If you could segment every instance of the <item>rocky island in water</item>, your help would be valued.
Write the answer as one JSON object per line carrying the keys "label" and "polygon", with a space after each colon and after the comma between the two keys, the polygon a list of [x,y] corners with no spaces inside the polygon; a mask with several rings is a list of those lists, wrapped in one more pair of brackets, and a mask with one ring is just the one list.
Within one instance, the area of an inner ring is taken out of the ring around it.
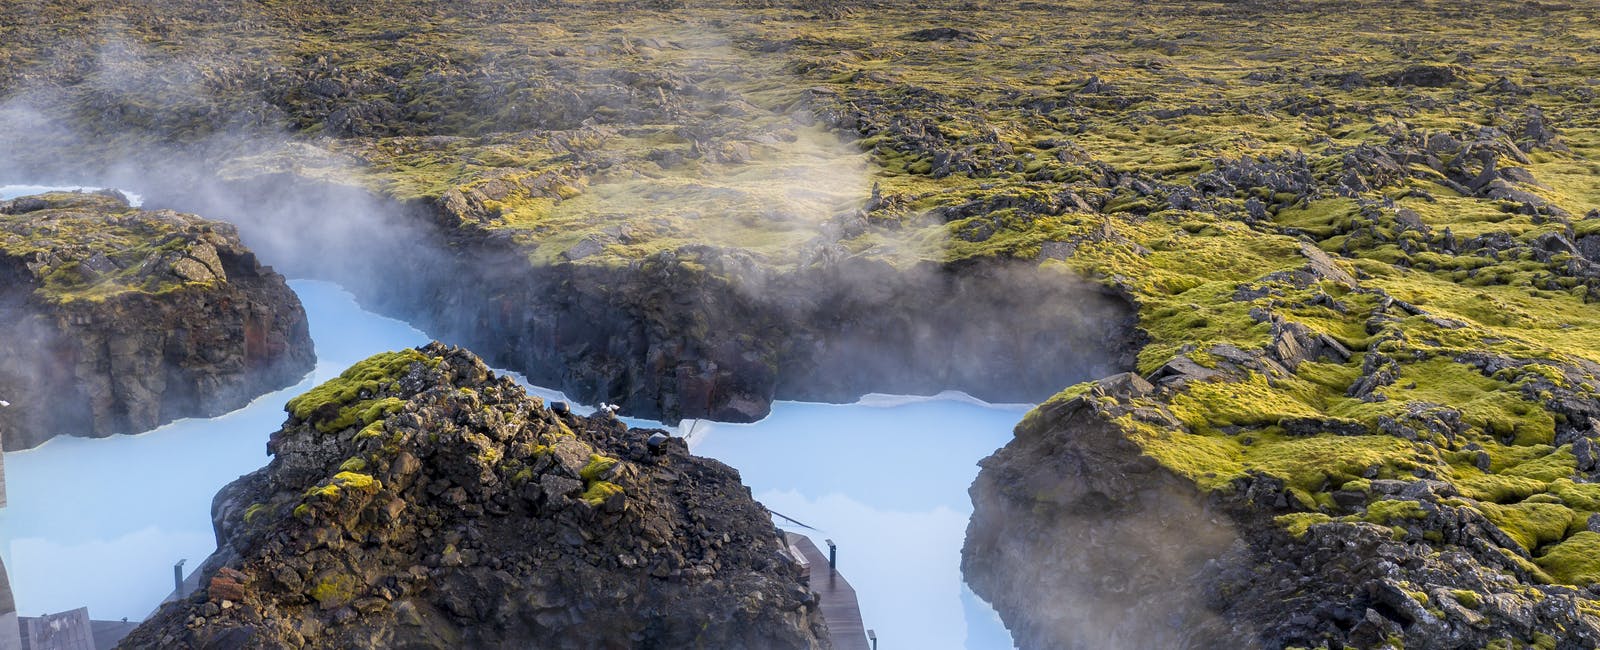
{"label": "rocky island in water", "polygon": [[[966,633],[949,648],[1600,648],[1600,22],[1594,2],[1195,1],[1019,2],[836,0],[210,2],[0,1],[0,183],[87,183],[131,192],[36,193],[0,203],[0,415],[4,446],[20,463],[52,436],[163,435],[163,422],[216,415],[299,380],[314,365],[305,309],[280,275],[338,283],[366,307],[443,341],[381,354],[296,389],[279,430],[259,430],[264,467],[214,491],[216,550],[121,640],[123,647],[861,648],[914,635],[862,616],[904,602],[901,584],[845,585],[851,573],[808,553],[844,530],[826,507],[802,521],[756,502],[751,471],[689,453],[702,420],[738,424],[780,417],[782,400],[848,403],[875,392],[1028,405],[1003,447],[962,458],[971,507],[962,548],[929,561],[960,574]],[[835,441],[780,460],[833,486],[835,511],[923,488],[913,458],[962,455],[886,424],[904,451]],[[867,450],[872,481],[827,475],[826,460]],[[0,531],[13,575],[38,531]],[[39,621],[17,579],[21,629]]]}
{"label": "rocky island in water", "polygon": [[215,415],[238,408],[261,394],[293,384],[311,369],[314,359],[304,311],[282,276],[260,264],[229,224],[169,211],[146,211],[131,207],[126,197],[113,190],[91,194],[56,192],[0,201],[0,357],[0,395],[11,404],[0,411],[5,450],[27,449],[58,435],[101,436],[143,432],[179,418]]}

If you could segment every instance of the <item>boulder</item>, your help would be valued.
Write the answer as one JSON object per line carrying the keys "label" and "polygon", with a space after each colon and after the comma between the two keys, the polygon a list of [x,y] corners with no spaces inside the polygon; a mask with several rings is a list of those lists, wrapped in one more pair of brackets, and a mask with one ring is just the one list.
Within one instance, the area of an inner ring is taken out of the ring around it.
{"label": "boulder", "polygon": [[235,409],[261,394],[295,383],[315,364],[304,309],[281,275],[260,265],[230,225],[168,211],[133,210],[119,193],[53,193],[0,203],[0,331],[0,393],[15,407],[0,410],[4,450],[28,449],[58,434],[95,436],[142,432],[179,418],[212,416]]}
{"label": "boulder", "polygon": [[[652,451],[646,441],[659,431],[630,429],[606,413],[586,418],[550,410],[508,377],[497,376],[469,352],[435,343],[418,349],[376,355],[344,375],[288,403],[289,419],[269,441],[272,463],[224,488],[215,501],[219,548],[199,570],[204,588],[190,598],[168,603],[123,641],[126,647],[395,647],[422,648],[498,647],[581,648],[684,647],[821,649],[831,647],[814,594],[765,510],[728,466],[689,454],[682,439],[670,437]],[[349,376],[378,386],[368,393],[346,390]]]}

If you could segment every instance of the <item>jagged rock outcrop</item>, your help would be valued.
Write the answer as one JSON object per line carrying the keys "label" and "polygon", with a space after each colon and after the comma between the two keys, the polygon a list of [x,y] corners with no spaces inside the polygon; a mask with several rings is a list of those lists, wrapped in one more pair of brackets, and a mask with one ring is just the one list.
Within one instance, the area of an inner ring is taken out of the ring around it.
{"label": "jagged rock outcrop", "polygon": [[[963,571],[975,591],[995,605],[1020,648],[1235,648],[1248,634],[1229,627],[1208,609],[1199,578],[1209,560],[1227,551],[1238,538],[1231,521],[1210,510],[1205,497],[1140,452],[1107,417],[1122,398],[1148,393],[1153,388],[1139,376],[1127,373],[1102,381],[1088,395],[1042,407],[1017,427],[1015,440],[981,463],[982,471],[970,491],[975,506],[962,555]],[[1154,411],[1137,415],[1154,419],[1164,416]]]}
{"label": "jagged rock outcrop", "polygon": [[98,194],[54,193],[0,202],[0,331],[0,396],[13,405],[0,410],[5,450],[26,449],[61,434],[93,436],[142,432],[178,418],[215,415],[242,406],[260,394],[292,384],[313,367],[314,355],[303,308],[280,274],[260,265],[229,225],[175,212],[135,210],[115,192]]}
{"label": "jagged rock outcrop", "polygon": [[786,557],[769,513],[751,498],[735,471],[716,461],[691,456],[680,438],[649,440],[656,432],[628,428],[604,412],[589,419],[550,409],[468,352],[434,343],[419,349],[376,355],[288,404],[289,420],[269,441],[273,462],[220,491],[213,508],[220,548],[201,569],[203,590],[165,607],[124,642],[125,647],[262,648],[266,647],[829,648],[817,603],[795,563]]}
{"label": "jagged rock outcrop", "polygon": [[[984,462],[971,492],[976,507],[963,552],[963,569],[976,592],[993,602],[1021,648],[1248,648],[1331,647],[1479,648],[1510,640],[1551,648],[1592,648],[1600,641],[1600,591],[1579,585],[1593,579],[1595,532],[1580,532],[1561,541],[1569,525],[1561,500],[1538,501],[1526,511],[1473,498],[1422,470],[1396,478],[1379,455],[1358,479],[1321,478],[1328,495],[1307,513],[1303,478],[1276,468],[1229,477],[1227,466],[1201,447],[1188,459],[1168,457],[1170,438],[1200,439],[1163,404],[1181,400],[1188,382],[1236,381],[1240,368],[1231,366],[1199,376],[1166,371],[1155,385],[1129,373],[1097,382],[1081,395],[1054,399],[1019,424],[1016,439]],[[1298,452],[1307,469],[1337,477],[1343,459],[1310,443]],[[1560,489],[1585,495],[1588,484],[1567,482]],[[1586,519],[1569,524],[1590,531]]]}
{"label": "jagged rock outcrop", "polygon": [[[390,232],[371,233],[376,245],[324,256],[306,255],[294,248],[263,249],[262,254],[312,265],[330,259],[358,259],[353,268],[301,267],[303,273],[336,278],[375,308],[398,315],[436,336],[474,349],[498,367],[512,369],[583,402],[620,404],[627,415],[672,421],[701,417],[740,422],[760,420],[776,399],[847,402],[869,392],[928,394],[955,388],[992,401],[1038,401],[1067,385],[1129,368],[1139,342],[1132,307],[1125,296],[1060,269],[1042,269],[1029,260],[975,260],[958,265],[922,264],[901,267],[873,259],[846,257],[796,267],[725,246],[691,245],[650,255],[625,265],[533,261],[524,242],[475,226],[486,214],[473,207],[464,222],[443,206],[379,202],[357,190],[295,177],[264,175],[233,180],[222,193],[231,203],[204,204],[212,195],[185,196],[169,187],[151,199],[205,212],[255,211],[240,228],[330,233],[313,239],[332,241],[349,226],[323,219],[318,204],[362,205],[394,223]],[[399,280],[356,276],[396,250],[423,261],[427,271]]]}
{"label": "jagged rock outcrop", "polygon": [[[976,592],[993,601],[1022,648],[1242,647],[1479,648],[1510,641],[1552,648],[1590,648],[1600,643],[1600,591],[1597,587],[1594,439],[1600,435],[1589,387],[1595,384],[1594,364],[1522,360],[1479,352],[1461,353],[1450,361],[1511,382],[1557,417],[1551,438],[1540,440],[1532,430],[1464,421],[1462,411],[1447,405],[1409,401],[1397,416],[1379,415],[1373,425],[1341,417],[1269,415],[1269,426],[1249,426],[1249,416],[1203,421],[1192,418],[1195,403],[1266,382],[1292,382],[1296,365],[1348,360],[1347,349],[1305,345],[1305,329],[1274,322],[1275,341],[1260,351],[1217,345],[1207,351],[1210,368],[1181,356],[1146,377],[1117,375],[1057,397],[1027,416],[1012,442],[987,460],[971,491],[975,505],[962,565]],[[1394,360],[1364,364],[1354,399],[1381,403],[1397,383]],[[1427,311],[1376,292],[1375,321],[1393,328],[1391,310],[1427,319]],[[1142,613],[1137,619],[1111,616],[1126,609]],[[1365,360],[1386,358],[1374,349]]]}
{"label": "jagged rock outcrop", "polygon": [[[576,265],[526,266],[517,252],[499,259],[494,243],[480,241],[453,248],[469,258],[458,260],[463,269],[482,266],[485,258],[500,260],[488,278],[446,273],[427,283],[432,290],[398,308],[418,316],[430,329],[483,350],[499,365],[525,372],[536,383],[556,387],[580,400],[620,404],[628,415],[673,421],[697,417],[746,423],[766,417],[774,399],[848,402],[867,392],[930,394],[953,388],[993,401],[1042,400],[1065,384],[1128,368],[1137,345],[1132,311],[1123,297],[1073,277],[1002,262],[957,270],[927,266],[910,270],[855,260],[796,272],[774,272],[732,250],[701,249],[690,255],[657,255],[625,269]],[[475,283],[472,292],[460,289],[460,277]],[[974,314],[1005,314],[1005,319],[974,318]]]}
{"label": "jagged rock outcrop", "polygon": [[15,602],[4,563],[0,561],[0,650],[20,650],[21,646],[19,624]]}

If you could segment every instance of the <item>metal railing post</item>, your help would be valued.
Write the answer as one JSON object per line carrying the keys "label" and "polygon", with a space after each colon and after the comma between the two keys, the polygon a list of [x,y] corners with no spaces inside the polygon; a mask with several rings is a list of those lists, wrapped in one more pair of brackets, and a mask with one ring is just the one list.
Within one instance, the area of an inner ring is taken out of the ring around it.
{"label": "metal railing post", "polygon": [[179,599],[185,596],[183,592],[184,582],[183,567],[187,559],[181,559],[173,566],[174,584],[174,592]]}

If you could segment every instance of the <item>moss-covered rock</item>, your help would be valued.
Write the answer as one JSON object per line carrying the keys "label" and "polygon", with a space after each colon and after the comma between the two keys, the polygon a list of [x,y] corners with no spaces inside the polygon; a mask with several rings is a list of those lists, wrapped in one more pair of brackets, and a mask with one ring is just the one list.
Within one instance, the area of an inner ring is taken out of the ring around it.
{"label": "moss-covered rock", "polygon": [[122,195],[111,191],[96,193],[52,193],[0,202],[0,329],[0,394],[14,406],[0,410],[5,450],[26,449],[59,434],[96,436],[142,432],[178,418],[215,415],[240,407],[260,394],[292,384],[312,367],[314,360],[304,310],[281,276],[258,263],[232,226],[181,213],[133,209]]}
{"label": "moss-covered rock", "polygon": [[[437,344],[375,356],[290,402],[288,421],[270,440],[273,463],[225,488],[214,503],[221,547],[200,570],[204,583],[223,574],[242,585],[243,597],[219,612],[215,587],[164,607],[123,642],[132,646],[203,646],[224,641],[236,647],[330,646],[493,647],[617,647],[638,645],[799,648],[827,647],[825,627],[799,566],[780,553],[783,545],[769,516],[725,465],[689,455],[680,438],[652,451],[645,442],[654,431],[631,430],[605,412],[589,419],[552,411],[468,352]],[[353,404],[390,400],[399,406],[375,411],[382,435],[354,436],[355,424],[329,429],[316,413],[338,413]],[[570,467],[560,456],[570,451],[577,457]],[[488,610],[470,603],[502,603]]]}

